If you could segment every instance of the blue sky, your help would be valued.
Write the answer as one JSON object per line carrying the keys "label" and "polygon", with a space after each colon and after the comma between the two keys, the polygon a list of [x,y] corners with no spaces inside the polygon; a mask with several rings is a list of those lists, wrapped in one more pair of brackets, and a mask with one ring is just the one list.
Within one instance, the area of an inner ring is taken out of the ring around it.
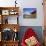
{"label": "blue sky", "polygon": [[23,12],[29,12],[30,13],[34,11],[35,10],[37,9],[35,8],[25,8],[24,7]]}

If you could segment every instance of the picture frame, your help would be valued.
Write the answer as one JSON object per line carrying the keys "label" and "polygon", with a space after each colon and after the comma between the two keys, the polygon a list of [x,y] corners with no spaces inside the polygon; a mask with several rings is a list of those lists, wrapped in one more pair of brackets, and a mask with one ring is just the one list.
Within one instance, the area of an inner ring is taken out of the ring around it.
{"label": "picture frame", "polygon": [[10,10],[9,13],[11,15],[16,15],[17,14],[16,10]]}
{"label": "picture frame", "polygon": [[34,18],[32,19],[36,18],[37,14],[37,9],[35,8],[23,8],[23,18],[28,18],[26,19]]}
{"label": "picture frame", "polygon": [[9,15],[9,10],[2,10],[2,15]]}

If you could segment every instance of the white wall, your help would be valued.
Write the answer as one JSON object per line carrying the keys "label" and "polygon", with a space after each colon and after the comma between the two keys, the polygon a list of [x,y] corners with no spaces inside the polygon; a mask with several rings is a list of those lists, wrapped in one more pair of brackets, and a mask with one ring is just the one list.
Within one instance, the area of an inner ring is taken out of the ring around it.
{"label": "white wall", "polygon": [[[40,0],[34,0],[36,1],[32,0],[17,0],[18,5],[16,5],[20,7],[20,11],[19,24],[22,26],[43,26],[43,17],[44,17],[43,13],[43,9],[42,2],[44,1]],[[23,16],[23,8],[37,8],[37,18],[35,19],[24,19]],[[6,6],[5,7],[9,6],[7,7],[11,6],[15,6],[15,5],[14,1],[16,0],[0,0],[0,6],[2,7]]]}
{"label": "white wall", "polygon": [[36,1],[32,0],[24,0],[21,5],[22,8],[28,8],[32,7],[33,8],[37,8],[37,18],[35,19],[23,19],[23,15],[22,17],[23,13],[21,14],[20,19],[20,21],[21,19],[20,24],[26,26],[24,25],[29,26],[43,26],[43,19],[44,15],[43,17],[43,11],[42,0],[34,0]]}

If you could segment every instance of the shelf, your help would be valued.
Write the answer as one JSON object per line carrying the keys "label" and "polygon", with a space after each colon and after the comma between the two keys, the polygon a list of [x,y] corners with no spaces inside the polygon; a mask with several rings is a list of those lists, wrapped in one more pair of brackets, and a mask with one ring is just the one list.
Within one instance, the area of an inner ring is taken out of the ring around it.
{"label": "shelf", "polygon": [[[20,28],[19,26],[19,23],[18,23],[18,16],[19,16],[19,7],[0,7],[0,22],[1,24],[0,24],[0,32],[2,33],[0,34],[1,36],[0,37],[1,37],[0,46],[18,46],[18,42],[20,41],[17,39],[18,38],[18,32]],[[7,34],[7,38],[6,39],[2,39],[5,38],[6,36],[5,36]],[[6,31],[6,34],[4,35],[5,32]],[[15,22],[13,23],[13,21]],[[9,31],[9,29],[11,30]],[[15,41],[14,41],[15,38]],[[12,35],[14,35],[12,36]],[[9,32],[8,31],[9,31]],[[11,31],[11,32],[10,31]],[[12,31],[13,31],[13,32]],[[8,33],[7,32],[8,32]],[[10,32],[10,33],[9,32]],[[11,33],[12,32],[12,33]],[[3,37],[4,36],[4,37]],[[15,36],[16,36],[16,37]],[[11,38],[11,39],[10,39]],[[9,40],[8,40],[9,39]],[[8,40],[8,41],[7,40]],[[17,41],[16,41],[17,40]]]}
{"label": "shelf", "polygon": [[15,43],[20,41],[18,40],[14,40],[16,41],[9,40],[11,41],[2,41],[5,43],[13,43],[14,42]]}
{"label": "shelf", "polygon": [[16,40],[15,42],[13,41],[11,42],[2,42],[3,44],[3,46],[18,46],[18,42]]}
{"label": "shelf", "polygon": [[19,7],[0,7],[0,14],[3,15],[18,15],[19,13]]}
{"label": "shelf", "polygon": [[[1,18],[0,19],[1,23],[0,24],[18,24],[18,20],[19,12],[19,7],[0,7],[0,14]],[[15,17],[12,19],[8,17],[10,17]],[[17,16],[17,17],[16,18],[16,16]],[[10,23],[10,21],[11,21],[11,22]],[[14,22],[13,23],[13,21],[14,21]]]}
{"label": "shelf", "polygon": [[0,7],[0,10],[9,10],[9,11],[13,10],[17,12],[19,12],[19,7]]}
{"label": "shelf", "polygon": [[11,9],[9,10],[13,9],[17,9],[16,10],[20,7],[0,7],[1,10],[4,9],[2,10],[7,9]]}
{"label": "shelf", "polygon": [[1,24],[1,30],[5,29],[6,28],[12,29],[14,31],[16,29],[18,33],[19,29],[19,25],[18,24],[14,25],[16,24]]}

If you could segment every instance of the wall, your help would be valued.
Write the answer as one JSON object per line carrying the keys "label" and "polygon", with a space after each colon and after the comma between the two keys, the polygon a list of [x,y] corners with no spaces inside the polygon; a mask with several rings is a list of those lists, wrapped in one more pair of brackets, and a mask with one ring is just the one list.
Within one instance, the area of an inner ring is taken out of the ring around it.
{"label": "wall", "polygon": [[[21,6],[23,10],[23,8],[26,8],[26,7],[29,8],[32,7],[33,9],[34,7],[37,8],[37,18],[36,19],[23,19],[23,16],[22,17],[23,13],[21,13],[20,20],[22,20],[20,21],[20,25],[22,25],[22,26],[42,26],[43,25],[43,6],[42,6],[42,0],[35,0],[35,1],[34,0],[29,0],[28,1],[26,0],[22,2]],[[22,11],[22,12],[24,12]]]}
{"label": "wall", "polygon": [[[16,5],[20,7],[20,11],[19,9],[20,13],[19,22],[20,26],[43,26],[44,22],[43,24],[43,16],[44,18],[43,13],[43,9],[42,2],[44,1],[40,0],[34,0],[36,1],[32,0],[17,0],[17,2],[18,4]],[[23,16],[23,8],[32,8],[30,7],[35,8],[37,8],[37,18],[35,19],[24,19]],[[15,6],[15,5],[14,1],[16,0],[8,0],[10,1],[6,0],[0,0],[0,6],[2,7],[6,6],[4,7]]]}

